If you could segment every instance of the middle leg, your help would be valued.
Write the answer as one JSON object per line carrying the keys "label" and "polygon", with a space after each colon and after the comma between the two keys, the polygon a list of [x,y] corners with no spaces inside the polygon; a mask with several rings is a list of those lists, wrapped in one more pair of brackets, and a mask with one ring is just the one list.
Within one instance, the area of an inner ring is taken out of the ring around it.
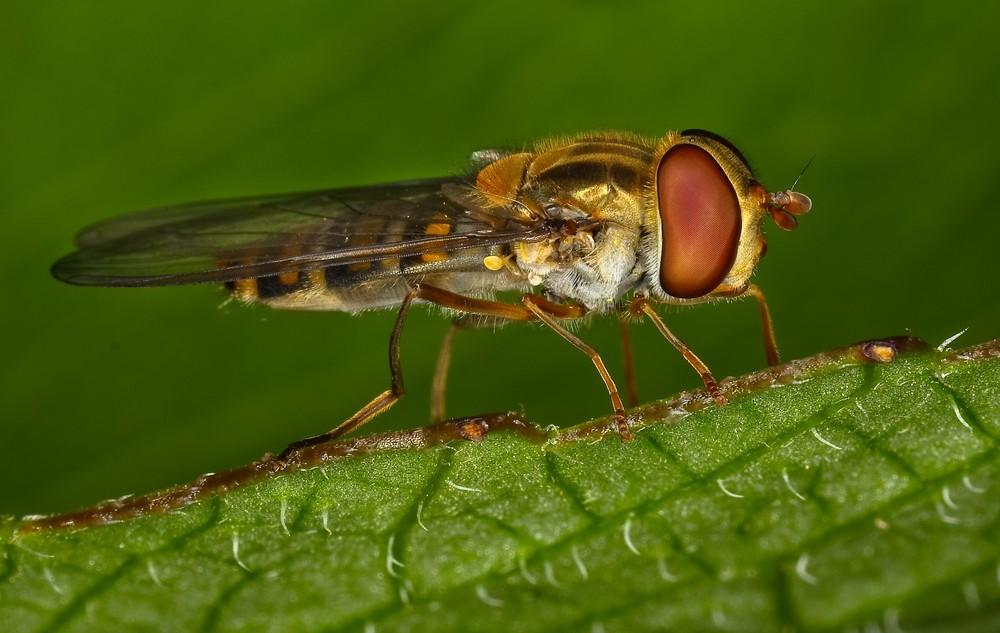
{"label": "middle leg", "polygon": [[629,406],[631,408],[638,406],[639,400],[633,358],[633,348],[631,340],[630,326],[628,321],[625,316],[620,314],[619,317],[620,333],[622,342],[623,358]]}
{"label": "middle leg", "polygon": [[541,321],[568,342],[587,355],[592,361],[608,391],[614,411],[617,430],[623,441],[631,441],[634,437],[624,416],[624,406],[618,390],[599,353],[592,347],[570,332],[558,322],[558,318],[544,308],[539,296],[527,294],[522,296],[522,304],[529,310]]}

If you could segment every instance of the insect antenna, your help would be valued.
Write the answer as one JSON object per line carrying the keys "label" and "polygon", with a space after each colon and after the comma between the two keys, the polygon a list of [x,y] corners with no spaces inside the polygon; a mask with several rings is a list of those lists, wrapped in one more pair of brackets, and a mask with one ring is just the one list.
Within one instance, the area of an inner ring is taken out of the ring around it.
{"label": "insect antenna", "polygon": [[813,156],[807,161],[789,189],[779,192],[765,193],[764,204],[765,209],[777,225],[784,230],[794,230],[798,223],[796,217],[809,212],[812,203],[809,197],[795,190],[800,180],[810,166],[816,156]]}
{"label": "insect antenna", "polygon": [[800,180],[806,172],[815,158],[815,154],[808,159],[808,160],[798,175],[793,182],[791,186],[788,191],[793,192],[796,188]]}

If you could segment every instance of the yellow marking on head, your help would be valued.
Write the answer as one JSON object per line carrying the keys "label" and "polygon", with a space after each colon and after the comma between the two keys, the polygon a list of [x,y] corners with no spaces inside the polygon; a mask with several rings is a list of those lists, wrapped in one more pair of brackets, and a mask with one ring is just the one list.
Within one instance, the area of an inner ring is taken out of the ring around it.
{"label": "yellow marking on head", "polygon": [[298,283],[299,277],[299,271],[287,271],[279,274],[278,278],[280,283],[285,286],[290,286],[294,285]]}

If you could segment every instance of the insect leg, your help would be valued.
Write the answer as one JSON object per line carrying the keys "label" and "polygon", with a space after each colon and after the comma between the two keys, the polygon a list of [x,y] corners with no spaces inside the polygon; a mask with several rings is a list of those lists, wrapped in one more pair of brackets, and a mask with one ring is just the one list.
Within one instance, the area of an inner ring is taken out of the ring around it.
{"label": "insect leg", "polygon": [[623,441],[632,440],[634,436],[629,428],[624,415],[624,407],[617,388],[600,355],[595,349],[564,328],[559,322],[560,315],[553,312],[552,307],[571,308],[575,306],[564,306],[550,302],[534,295],[522,295],[522,304],[545,324],[568,342],[587,355],[592,361],[606,386],[613,405],[618,433]]}
{"label": "insect leg", "polygon": [[454,337],[460,325],[453,320],[442,342],[432,381],[431,400],[431,421],[435,423],[440,422],[445,419],[445,398],[448,375],[451,359]]}
{"label": "insect leg", "polygon": [[620,332],[622,341],[623,359],[628,397],[629,407],[636,407],[639,403],[636,380],[634,369],[633,354],[629,324],[624,315],[619,315]]}
{"label": "insect leg", "polygon": [[391,387],[377,396],[353,415],[329,432],[291,443],[277,458],[283,459],[296,450],[341,437],[360,427],[388,409],[405,394],[401,367],[399,346],[402,329],[412,302],[417,296],[418,292],[415,288],[405,296],[401,304],[390,339],[389,348],[389,361],[391,377]]}
{"label": "insect leg", "polygon": [[[428,285],[416,284],[404,298],[401,304],[390,340],[389,351],[391,378],[391,388],[375,398],[347,420],[329,432],[292,443],[277,457],[282,460],[299,449],[335,439],[355,430],[392,406],[405,393],[399,356],[399,344],[401,332],[412,301],[418,298],[459,312],[501,319],[524,321],[535,319],[535,310],[522,306],[468,297]],[[575,318],[583,315],[586,311],[580,306],[558,304],[536,296],[537,303],[551,313],[563,318]],[[613,397],[618,398],[616,390]]]}
{"label": "insect leg", "polygon": [[615,412],[617,429],[623,440],[630,440],[633,436],[624,417],[624,407],[617,388],[600,355],[592,348],[559,324],[558,319],[569,319],[582,317],[587,311],[581,306],[556,303],[536,295],[522,295],[522,306],[467,297],[431,286],[419,285],[414,289],[418,298],[465,313],[511,320],[526,320],[539,319],[566,340],[589,356],[597,369],[610,395]]}
{"label": "insect leg", "polygon": [[640,310],[651,320],[659,331],[681,354],[684,358],[700,376],[709,392],[718,404],[726,404],[726,400],[719,388],[718,383],[705,363],[682,341],[672,333],[645,297],[636,297],[632,304],[632,311]]}
{"label": "insect leg", "polygon": [[[523,305],[518,305],[469,297],[425,284],[417,284],[414,289],[417,298],[466,314],[504,320],[521,321],[528,321],[536,318],[535,313]],[[553,316],[566,319],[579,318],[585,315],[586,311],[582,306],[557,303],[536,295],[525,295],[531,297],[534,304]]]}
{"label": "insect leg", "polygon": [[761,289],[755,284],[751,284],[743,294],[752,296],[757,302],[759,308],[762,325],[762,330],[767,362],[770,367],[780,363],[780,359],[775,337],[773,322],[770,313],[765,297]]}
{"label": "insect leg", "polygon": [[[466,315],[472,315],[500,320],[519,321],[529,321],[537,318],[535,311],[524,306],[469,297],[425,284],[417,284],[414,289],[417,298],[451,309]],[[536,295],[524,295],[531,298],[532,303],[554,317],[565,319],[580,318],[586,314],[586,309],[578,305],[557,303]]]}
{"label": "insect leg", "polygon": [[[495,327],[510,319],[486,313],[488,305],[480,305],[480,313],[466,312],[454,318],[451,325],[442,342],[432,381],[431,396],[431,420],[436,423],[445,420],[447,384],[455,335],[460,329],[473,329],[491,326]],[[465,304],[467,298],[461,297],[450,302],[443,300],[447,292],[437,288],[422,286],[424,294],[417,296],[426,297],[430,296],[438,298],[428,300],[453,309],[468,308],[468,305],[460,305],[456,308],[456,303]],[[499,309],[503,314],[509,311],[509,304],[501,304]],[[526,317],[532,316],[525,312]]]}
{"label": "insect leg", "polygon": [[[535,319],[534,313],[522,306],[468,297],[432,286],[419,284],[413,290],[418,298],[459,312],[466,316],[483,317],[491,319],[523,321]],[[437,422],[445,418],[445,392],[455,331],[471,322],[459,316],[452,324],[442,344],[432,383],[431,406],[432,421]],[[537,297],[538,302],[546,309],[564,318],[578,318],[586,312],[579,306],[559,304]]]}

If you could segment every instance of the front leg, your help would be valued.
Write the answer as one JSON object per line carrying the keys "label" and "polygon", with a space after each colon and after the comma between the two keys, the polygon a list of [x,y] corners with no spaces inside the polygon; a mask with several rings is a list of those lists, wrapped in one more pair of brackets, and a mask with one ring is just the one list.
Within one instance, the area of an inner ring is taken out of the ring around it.
{"label": "front leg", "polygon": [[751,297],[755,299],[758,306],[761,322],[761,326],[767,364],[773,367],[781,362],[777,346],[773,323],[765,296],[760,287],[754,284],[744,287],[736,287],[728,285],[721,286],[712,293],[711,297],[721,297],[741,299]]}
{"label": "front leg", "polygon": [[761,289],[755,284],[751,284],[742,296],[752,296],[757,302],[760,314],[762,325],[762,331],[765,348],[766,359],[769,366],[774,366],[780,364],[780,358],[777,346],[776,341],[773,323],[767,303],[766,299]]}
{"label": "front leg", "polygon": [[647,298],[643,296],[638,296],[632,301],[631,310],[637,314],[641,313],[651,320],[660,333],[670,342],[702,379],[708,392],[718,404],[723,405],[727,402],[718,385],[717,381],[708,367],[695,353],[668,328],[652,306]]}

